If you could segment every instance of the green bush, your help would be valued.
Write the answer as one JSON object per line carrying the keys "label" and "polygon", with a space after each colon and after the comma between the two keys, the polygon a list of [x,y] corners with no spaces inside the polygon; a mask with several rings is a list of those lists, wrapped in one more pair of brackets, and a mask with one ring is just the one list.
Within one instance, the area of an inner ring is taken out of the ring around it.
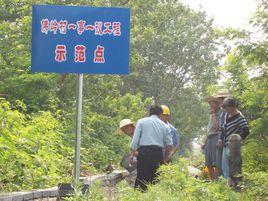
{"label": "green bush", "polygon": [[101,109],[97,107],[91,108],[87,108],[85,105],[83,116],[82,144],[82,162],[87,163],[92,163],[95,168],[99,170],[103,170],[108,165],[111,163],[115,165],[118,165],[120,161],[125,154],[129,153],[130,145],[131,138],[125,135],[118,136],[114,134],[117,129],[120,121],[124,118],[129,118],[135,121],[145,116],[146,115],[147,107],[151,104],[151,99],[147,99],[143,101],[140,94],[135,95],[127,94],[126,95],[117,97],[107,97],[102,103],[105,110],[98,110]]}
{"label": "green bush", "polygon": [[[74,129],[75,127],[74,118],[67,118],[63,116],[58,116],[62,112],[57,113],[56,117],[50,112],[43,112],[29,113],[28,109],[23,102],[17,100],[11,105],[7,100],[1,99],[0,108],[0,191],[10,191],[50,187],[64,181],[70,182],[73,174],[73,170],[75,135]],[[83,116],[81,158],[81,172],[83,176],[88,176],[104,170],[110,164],[118,164],[124,154],[129,152],[130,137],[124,136],[117,136],[114,134],[120,120],[127,117],[136,120],[144,116],[146,110],[146,106],[149,105],[150,98],[143,102],[140,95],[135,95],[127,94],[127,95],[104,101],[107,109],[104,114],[93,111],[86,107]]]}
{"label": "green bush", "polygon": [[227,186],[225,179],[221,178],[217,181],[207,182],[203,180],[195,179],[188,175],[187,170],[185,165],[186,163],[181,160],[178,164],[173,165],[161,166],[160,171],[161,173],[159,179],[161,180],[155,185],[149,186],[147,193],[142,193],[129,187],[124,183],[120,185],[120,189],[119,200],[126,201],[135,201],[139,200],[144,201],[151,201],[155,200],[164,201],[173,201],[177,200],[190,201],[198,201],[209,200],[213,201],[220,200],[230,200],[234,201],[245,200],[243,201],[252,200],[263,200],[267,199],[267,181],[264,180],[267,179],[268,173],[263,172],[261,173],[248,174],[245,178],[244,185],[242,192],[237,192]]}
{"label": "green bush", "polygon": [[[123,181],[118,184],[116,192],[111,197],[114,199],[121,201],[176,201],[180,200],[185,201],[201,201],[205,200],[212,201],[263,201],[268,200],[268,181],[267,183],[268,176],[267,172],[244,173],[244,180],[242,183],[242,190],[238,192],[228,187],[226,179],[222,178],[213,182],[200,179],[196,179],[189,175],[186,168],[187,160],[181,159],[177,164],[165,165],[161,166],[159,170],[160,174],[158,183],[154,185],[149,185],[147,193],[142,193],[138,190],[134,190],[126,181]],[[87,194],[83,195],[75,195],[67,200],[78,200],[76,201],[90,200],[94,201],[101,200],[105,200],[105,194],[99,182],[93,186]]]}
{"label": "green bush", "polygon": [[261,172],[256,172],[249,174],[244,173],[244,187],[246,194],[247,194],[251,197],[254,198],[255,201],[261,201],[268,200],[268,174],[267,170],[266,172],[259,171]]}
{"label": "green bush", "polygon": [[243,153],[243,171],[247,172],[252,173],[260,171],[268,172],[268,147],[266,143],[263,143],[256,140],[251,139],[247,141],[247,142],[243,147],[242,149]]}
{"label": "green bush", "polygon": [[67,198],[65,198],[65,200],[70,201],[104,201],[105,199],[104,192],[102,188],[102,185],[100,181],[96,181],[95,183],[91,185],[88,191],[84,194],[83,195],[79,189],[81,189],[81,186],[78,185],[76,189],[75,187],[75,191],[74,195]]}
{"label": "green bush", "polygon": [[[63,129],[60,123],[54,118],[50,112],[40,112],[36,114],[27,115],[15,109],[12,110],[9,102],[2,100],[0,104],[0,185],[0,191],[11,191],[23,189],[34,189],[55,186],[61,181],[70,180],[70,175],[67,174],[70,172],[71,165],[69,157],[70,150],[66,147],[65,147],[61,137],[62,135]],[[22,103],[20,108],[25,108]]]}

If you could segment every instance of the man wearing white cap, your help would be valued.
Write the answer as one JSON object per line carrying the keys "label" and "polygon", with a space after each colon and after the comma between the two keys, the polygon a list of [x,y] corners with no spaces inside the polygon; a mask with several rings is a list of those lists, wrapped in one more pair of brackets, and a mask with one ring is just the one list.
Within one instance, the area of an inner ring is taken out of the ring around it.
{"label": "man wearing white cap", "polygon": [[[132,138],[134,134],[135,130],[136,127],[134,122],[133,122],[129,119],[122,119],[119,124],[119,128],[117,130],[115,134],[117,135],[121,135],[119,134],[123,133]],[[136,162],[135,164],[133,163],[131,164],[132,155],[130,154],[127,155],[125,155],[121,161],[120,165],[130,172],[133,172],[134,170],[133,176],[136,176],[137,174],[136,170],[137,166]],[[136,152],[135,155],[136,157],[138,154],[138,152]]]}
{"label": "man wearing white cap", "polygon": [[135,130],[135,126],[134,122],[133,122],[129,119],[124,119],[120,121],[119,128],[116,132],[116,134],[120,134],[120,132],[122,132],[127,135],[131,137],[133,137],[134,132]]}

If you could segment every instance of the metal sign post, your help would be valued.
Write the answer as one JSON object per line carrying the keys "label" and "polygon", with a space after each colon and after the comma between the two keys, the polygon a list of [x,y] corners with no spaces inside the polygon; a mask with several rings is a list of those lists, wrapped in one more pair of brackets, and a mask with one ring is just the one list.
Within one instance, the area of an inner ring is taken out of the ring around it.
{"label": "metal sign post", "polygon": [[75,183],[77,183],[79,182],[80,170],[80,156],[81,138],[81,133],[82,115],[82,97],[83,79],[83,74],[78,74],[77,77],[77,97],[76,102],[77,106],[76,111],[76,137],[75,156],[75,165],[74,169],[75,171],[75,175],[74,179]]}

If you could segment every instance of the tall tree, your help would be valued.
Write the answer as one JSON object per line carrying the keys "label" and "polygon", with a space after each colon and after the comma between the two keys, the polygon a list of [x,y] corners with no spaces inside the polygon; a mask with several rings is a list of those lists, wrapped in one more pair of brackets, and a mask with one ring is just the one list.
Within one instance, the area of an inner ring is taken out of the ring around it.
{"label": "tall tree", "polygon": [[[132,9],[131,66],[132,70],[130,76],[124,77],[121,93],[130,92],[134,93],[141,91],[145,97],[152,97],[156,103],[168,105],[172,111],[172,122],[179,130],[182,134],[182,140],[187,148],[192,139],[202,133],[202,127],[206,126],[207,116],[206,106],[202,102],[205,87],[216,81],[216,68],[218,64],[218,56],[217,49],[216,34],[212,26],[212,20],[207,18],[206,14],[201,11],[195,11],[184,5],[178,1],[146,0],[131,1],[130,4]],[[203,116],[199,119],[196,118],[196,111]]]}

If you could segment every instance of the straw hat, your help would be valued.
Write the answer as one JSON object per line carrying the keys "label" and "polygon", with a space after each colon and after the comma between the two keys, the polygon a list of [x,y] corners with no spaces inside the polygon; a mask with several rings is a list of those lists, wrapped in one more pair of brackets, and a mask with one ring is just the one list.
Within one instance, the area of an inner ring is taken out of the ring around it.
{"label": "straw hat", "polygon": [[213,96],[207,96],[205,99],[206,102],[216,102],[217,100],[217,98]]}
{"label": "straw hat", "polygon": [[221,89],[219,90],[218,90],[216,95],[213,97],[218,98],[225,98],[230,96],[230,95],[227,89]]}
{"label": "straw hat", "polygon": [[134,125],[136,124],[129,119],[124,119],[122,120],[121,120],[119,124],[119,128],[117,129],[115,133],[116,135],[120,135],[122,133],[121,128],[125,127],[124,126],[130,125]]}

